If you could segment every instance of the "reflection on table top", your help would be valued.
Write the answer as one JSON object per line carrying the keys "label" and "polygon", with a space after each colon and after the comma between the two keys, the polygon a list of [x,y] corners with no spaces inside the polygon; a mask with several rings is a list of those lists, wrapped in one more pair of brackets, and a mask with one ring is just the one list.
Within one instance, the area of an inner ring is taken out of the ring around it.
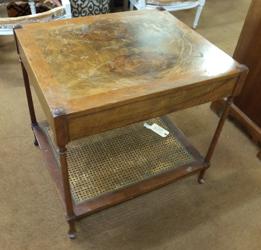
{"label": "reflection on table top", "polygon": [[145,11],[125,12],[52,22],[45,24],[30,24],[21,29],[17,30],[17,36],[23,51],[36,83],[41,90],[50,108],[62,107],[68,113],[76,112],[97,106],[106,105],[108,101],[114,102],[188,85],[203,81],[209,81],[226,77],[232,77],[239,72],[238,65],[234,60],[167,12],[155,10],[147,10]]}

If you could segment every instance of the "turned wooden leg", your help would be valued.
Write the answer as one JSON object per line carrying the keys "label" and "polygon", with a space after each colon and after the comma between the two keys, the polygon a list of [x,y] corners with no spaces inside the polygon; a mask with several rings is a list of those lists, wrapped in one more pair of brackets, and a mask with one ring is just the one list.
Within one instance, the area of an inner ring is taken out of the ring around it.
{"label": "turned wooden leg", "polygon": [[229,110],[232,104],[233,98],[234,97],[229,97],[226,102],[226,104],[224,110],[222,114],[215,132],[211,142],[208,150],[204,161],[207,163],[207,167],[200,171],[198,178],[198,182],[201,184],[205,183],[204,179],[204,175],[206,171],[210,166],[210,161],[214,152],[215,148],[221,133],[223,127],[226,119],[229,113]]}
{"label": "turned wooden leg", "polygon": [[68,237],[71,239],[75,239],[77,235],[76,234],[75,221],[73,220],[69,220],[68,222],[69,228],[68,233]]}
{"label": "turned wooden leg", "polygon": [[[17,51],[19,58],[22,70],[23,77],[26,94],[28,107],[31,121],[31,126],[32,128],[36,126],[38,126],[38,124],[35,113],[34,107],[31,90],[30,86],[29,79],[28,75],[23,63],[22,62],[20,58],[20,55],[18,46],[15,31],[14,34],[16,45]],[[34,145],[37,146],[38,146],[38,142],[35,136],[34,137]],[[20,28],[19,26],[18,28]]]}
{"label": "turned wooden leg", "polygon": [[62,178],[64,195],[66,210],[66,216],[69,227],[68,233],[68,237],[71,239],[77,238],[76,237],[75,219],[75,215],[73,210],[73,206],[71,193],[70,189],[69,178],[68,168],[66,152],[66,148],[65,146],[63,147],[59,147],[59,155],[61,167],[62,174]]}
{"label": "turned wooden leg", "polygon": [[[23,74],[24,82],[26,93],[28,106],[31,120],[31,124],[32,128],[38,125],[35,113],[33,102],[32,95],[31,91],[30,86],[28,75],[24,66],[22,62],[21,61],[21,65]],[[34,145],[37,146],[39,145],[37,140],[35,136],[34,137]]]}

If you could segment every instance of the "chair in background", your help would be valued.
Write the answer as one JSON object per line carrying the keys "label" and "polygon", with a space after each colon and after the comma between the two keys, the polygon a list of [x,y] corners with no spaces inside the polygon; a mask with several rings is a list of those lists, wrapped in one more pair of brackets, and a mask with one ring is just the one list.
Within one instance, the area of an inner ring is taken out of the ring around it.
{"label": "chair in background", "polygon": [[[14,17],[1,17],[0,15],[0,36],[3,35],[12,35],[14,26],[28,23],[37,22],[44,22],[49,21],[55,19],[71,18],[71,8],[70,1],[68,0],[61,0],[61,5],[45,12],[40,13],[36,13],[35,4],[33,0],[28,0],[28,1],[30,8],[32,14],[30,15]],[[8,0],[0,0],[0,4],[5,4],[9,2]]]}
{"label": "chair in background", "polygon": [[130,9],[133,10],[133,6],[134,7],[139,10],[144,9],[152,9],[159,8],[159,7],[171,12],[172,11],[184,10],[189,9],[196,8],[196,12],[194,20],[193,25],[192,25],[194,29],[198,26],[199,20],[206,0],[156,0],[129,0],[130,2]]}

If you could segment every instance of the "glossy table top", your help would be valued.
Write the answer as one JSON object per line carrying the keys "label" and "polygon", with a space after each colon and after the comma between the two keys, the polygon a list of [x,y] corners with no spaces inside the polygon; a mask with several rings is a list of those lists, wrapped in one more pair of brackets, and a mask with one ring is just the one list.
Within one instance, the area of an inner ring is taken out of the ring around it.
{"label": "glossy table top", "polygon": [[16,31],[22,56],[26,58],[27,64],[37,86],[50,109],[61,108],[68,114],[72,114],[84,111],[92,111],[106,106],[149,95],[175,88],[192,85],[204,81],[211,81],[233,77],[239,73],[239,64],[230,57],[167,12],[155,10],[126,12],[95,16],[52,22],[44,24],[30,24]]}

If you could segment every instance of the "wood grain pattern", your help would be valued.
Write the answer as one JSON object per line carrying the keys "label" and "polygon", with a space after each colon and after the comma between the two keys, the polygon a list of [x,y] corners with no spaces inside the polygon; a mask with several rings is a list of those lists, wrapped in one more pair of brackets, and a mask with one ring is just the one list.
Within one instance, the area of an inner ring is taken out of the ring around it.
{"label": "wood grain pattern", "polygon": [[155,10],[121,13],[52,22],[45,24],[32,24],[16,31],[19,46],[20,54],[41,103],[46,113],[48,121],[54,130],[57,117],[53,112],[58,109],[62,109],[68,123],[69,131],[69,140],[83,136],[126,125],[133,122],[161,115],[180,109],[219,99],[230,94],[235,84],[235,80],[245,69],[230,57],[179,21],[167,12]]}
{"label": "wood grain pattern", "polygon": [[124,100],[139,96],[139,92],[135,91],[135,96],[130,94],[138,87],[148,91],[152,89],[156,92],[162,89],[162,83],[170,83],[167,89],[191,84],[200,80],[205,80],[226,75],[234,75],[239,73],[238,64],[228,56],[177,20],[167,12],[153,11],[144,11],[140,12],[123,13],[96,17],[92,18],[88,17],[77,20],[54,22],[45,25],[39,24],[29,25],[16,32],[18,39],[24,49],[25,57],[30,61],[29,65],[32,69],[33,73],[38,79],[39,84],[51,109],[62,107],[68,115],[93,108],[92,101],[98,96],[100,100],[95,107],[108,105],[114,100],[103,102],[103,95],[121,95],[119,99]]}
{"label": "wood grain pattern", "polygon": [[228,92],[231,94],[237,80],[232,78],[233,79],[218,81],[210,85],[206,82],[193,85],[189,87],[182,87],[168,91],[156,96],[154,95],[150,98],[143,98],[137,99],[133,102],[115,106],[107,109],[76,117],[68,120],[69,125],[68,126],[70,136],[70,140],[72,140],[83,136],[95,134],[106,130],[121,127],[136,122],[159,116],[186,108],[205,103],[210,101],[219,99],[221,96],[226,97]]}

